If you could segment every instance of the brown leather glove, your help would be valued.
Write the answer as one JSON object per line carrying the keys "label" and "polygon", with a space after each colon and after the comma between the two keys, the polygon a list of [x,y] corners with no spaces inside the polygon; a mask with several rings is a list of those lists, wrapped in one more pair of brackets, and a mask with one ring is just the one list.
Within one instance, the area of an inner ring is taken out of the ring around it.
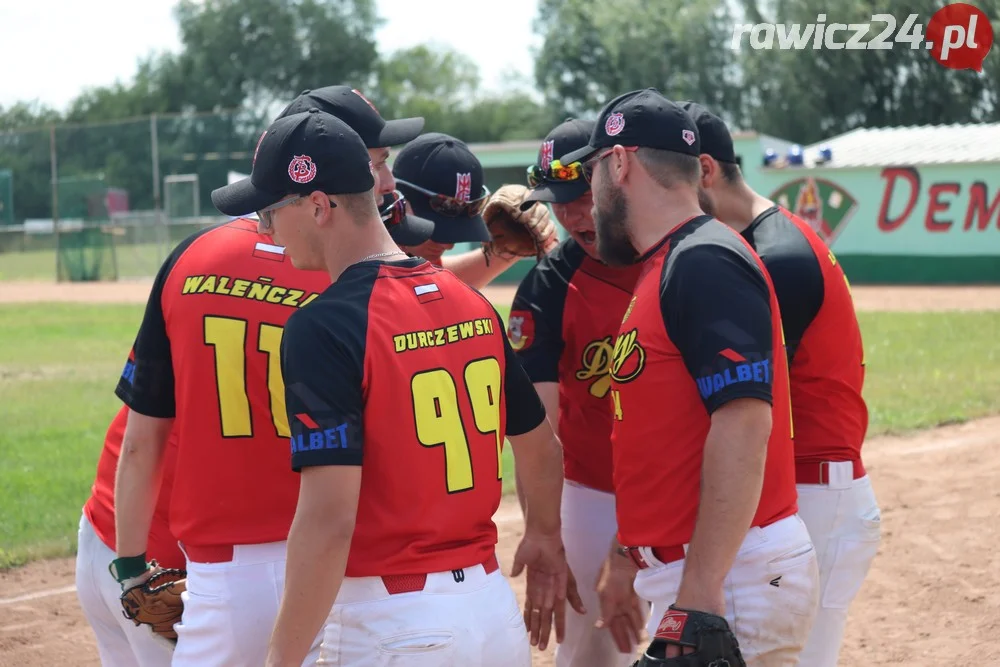
{"label": "brown leather glove", "polygon": [[520,206],[529,190],[525,186],[517,184],[509,184],[503,186],[492,194],[482,214],[493,240],[482,244],[487,257],[493,255],[505,259],[534,256],[540,258],[556,246],[559,242],[555,224],[551,218],[547,207],[542,203],[536,203],[525,211],[520,210]]}

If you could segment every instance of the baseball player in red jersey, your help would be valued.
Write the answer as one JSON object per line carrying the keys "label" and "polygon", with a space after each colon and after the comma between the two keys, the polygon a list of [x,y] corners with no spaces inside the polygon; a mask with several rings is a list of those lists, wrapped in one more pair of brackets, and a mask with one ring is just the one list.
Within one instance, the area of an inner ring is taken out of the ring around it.
{"label": "baseball player in red jersey", "polygon": [[[104,446],[99,459],[91,494],[84,506],[79,529],[76,565],[76,591],[84,615],[94,632],[102,664],[126,667],[156,667],[171,665],[172,646],[154,635],[147,626],[137,626],[123,615],[120,597],[123,589],[108,574],[108,563],[115,558],[115,521],[114,494],[115,474],[129,409],[123,405],[107,428]],[[173,462],[176,454],[176,439],[172,434],[167,443],[164,456],[163,477],[148,538],[148,556],[164,568],[184,568],[185,559],[168,527],[167,514],[172,483]]]}
{"label": "baseball player in red jersey", "polygon": [[805,525],[797,514],[787,369],[778,306],[765,268],[744,239],[727,226],[705,214],[698,205],[699,141],[696,126],[683,110],[650,88],[619,96],[603,109],[588,146],[561,158],[564,165],[581,159],[593,188],[599,254],[609,264],[643,263],[643,270],[616,340],[611,370],[614,419],[612,439],[619,540],[639,568],[635,583],[637,593],[654,604],[649,632],[663,653],[638,663],[652,665],[680,654],[709,648],[679,645],[686,623],[698,611],[723,616],[734,631],[747,665],[796,665],[812,625],[818,590],[816,556]]}
{"label": "baseball player in red jersey", "polygon": [[[397,660],[416,665],[530,665],[526,621],[534,639],[546,643],[553,613],[558,620],[570,583],[559,531],[560,449],[540,402],[506,342],[502,321],[490,303],[451,274],[417,258],[407,258],[377,222],[370,162],[362,140],[339,119],[316,111],[279,119],[266,131],[250,179],[213,192],[213,201],[223,213],[257,209],[274,212],[260,221],[301,269],[326,268],[334,284],[288,322],[280,351],[291,437],[292,467],[302,473],[300,496],[289,539],[287,580],[266,664],[299,666],[316,632],[325,625],[319,664],[375,665]],[[513,441],[531,511],[512,574],[527,566],[527,617],[522,621],[513,591],[500,572],[495,551],[497,532],[491,518],[499,506],[502,474],[501,449],[505,434]]]}
{"label": "baseball player in red jersey", "polygon": [[[239,218],[192,235],[176,248],[158,273],[131,358],[117,390],[130,409],[116,484],[117,555],[111,569],[124,588],[148,578],[146,549],[153,499],[168,431],[175,429],[178,440],[169,525],[185,552],[188,576],[185,606],[172,665],[213,665],[260,664],[264,659],[284,580],[285,542],[294,515],[299,479],[288,467],[287,439],[291,434],[285,412],[279,353],[283,327],[290,314],[312,300],[331,283],[326,273],[295,270],[282,249],[257,231],[257,222]],[[363,130],[373,168],[380,148],[410,141],[422,128],[421,118],[386,122],[356,94],[359,116],[353,120]],[[287,168],[294,177],[307,179],[314,165],[306,154]],[[317,640],[309,660],[319,653]]]}
{"label": "baseball player in red jersey", "polygon": [[881,538],[880,510],[860,454],[868,423],[868,412],[862,393],[864,378],[864,348],[848,282],[832,251],[805,221],[752,190],[741,177],[728,128],[722,120],[698,104],[686,103],[685,107],[698,126],[701,137],[701,198],[708,211],[741,233],[755,249],[770,274],[781,312],[789,362],[799,513],[808,528],[817,551],[821,584],[818,613],[800,663],[812,667],[836,667],[850,603],[859,591],[876,554]]}
{"label": "baseball player in red jersey", "polygon": [[598,260],[590,188],[579,164],[564,166],[555,158],[587,145],[595,123],[571,118],[556,127],[543,140],[536,164],[529,170],[528,183],[531,188],[523,206],[549,201],[558,219],[571,236],[531,269],[520,284],[512,304],[508,332],[510,342],[544,404],[563,445],[565,479],[562,498],[562,528],[568,563],[576,578],[587,615],[568,615],[565,641],[558,646],[555,658],[557,667],[608,667],[631,664],[636,637],[626,632],[633,624],[610,624],[615,633],[597,625],[601,609],[596,586],[605,561],[610,566],[604,576],[620,579],[620,586],[633,601],[634,625],[642,628],[648,610],[631,589],[636,567],[624,558],[607,559],[617,529],[612,468],[611,441],[612,417],[609,374],[613,344],[639,274],[639,266],[612,267]]}

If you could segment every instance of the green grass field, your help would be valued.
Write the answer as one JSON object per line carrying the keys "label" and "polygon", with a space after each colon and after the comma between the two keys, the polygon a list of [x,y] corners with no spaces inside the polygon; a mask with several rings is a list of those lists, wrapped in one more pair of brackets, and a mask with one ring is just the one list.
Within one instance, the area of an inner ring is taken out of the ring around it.
{"label": "green grass field", "polygon": [[[119,404],[113,390],[143,311],[140,305],[37,305],[0,306],[0,401],[5,419],[0,434],[0,467],[5,482],[0,486],[0,568],[36,558],[74,553],[79,511],[89,492],[106,428]],[[1000,328],[1000,312],[974,313],[861,313],[868,363],[866,393],[871,412],[870,435],[911,430],[1000,412],[1000,381],[996,335]],[[505,463],[505,486],[510,490],[512,478],[509,448]]]}

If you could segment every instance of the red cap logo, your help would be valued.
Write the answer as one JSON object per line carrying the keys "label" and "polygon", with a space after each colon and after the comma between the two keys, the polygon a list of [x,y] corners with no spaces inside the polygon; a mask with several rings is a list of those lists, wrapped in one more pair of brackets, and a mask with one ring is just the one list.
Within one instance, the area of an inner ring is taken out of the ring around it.
{"label": "red cap logo", "polygon": [[378,114],[379,113],[377,109],[372,102],[369,101],[360,91],[356,89],[352,89],[351,91],[358,96],[373,110]]}
{"label": "red cap logo", "polygon": [[625,126],[625,120],[623,114],[619,112],[615,112],[608,116],[605,125],[605,131],[608,136],[615,136],[621,133]]}
{"label": "red cap logo", "polygon": [[690,146],[694,144],[695,140],[695,135],[693,131],[686,129],[682,130],[682,137],[685,142]]}
{"label": "red cap logo", "polygon": [[289,164],[288,170],[288,174],[292,181],[301,184],[305,184],[310,182],[317,176],[317,169],[311,158],[306,155],[295,155]]}
{"label": "red cap logo", "polygon": [[542,143],[539,159],[540,166],[543,171],[548,170],[554,158],[554,140],[549,140]]}
{"label": "red cap logo", "polygon": [[932,16],[927,28],[926,44],[935,60],[944,67],[957,70],[971,69],[981,73],[983,61],[991,49],[994,39],[993,29],[987,15],[978,8],[966,3],[952,3],[940,9]]}

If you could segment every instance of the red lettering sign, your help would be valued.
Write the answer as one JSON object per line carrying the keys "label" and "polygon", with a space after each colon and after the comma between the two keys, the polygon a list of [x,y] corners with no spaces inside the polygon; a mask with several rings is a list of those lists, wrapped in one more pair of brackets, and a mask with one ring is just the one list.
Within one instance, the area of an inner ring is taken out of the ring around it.
{"label": "red lettering sign", "polygon": [[[900,227],[908,218],[916,205],[920,189],[920,180],[919,173],[913,168],[887,168],[882,171],[882,177],[886,179],[886,183],[878,219],[878,228],[884,232],[890,232]],[[888,210],[896,184],[898,178],[906,179],[910,187],[909,199],[906,207],[902,214],[893,219],[889,219]]]}
{"label": "red lettering sign", "polygon": [[932,185],[929,190],[929,201],[925,217],[925,226],[928,231],[933,232],[945,232],[949,230],[954,222],[950,220],[940,220],[936,218],[936,213],[947,211],[950,206],[950,202],[941,202],[940,198],[942,194],[949,193],[956,196],[960,191],[960,184],[953,182],[937,183]]}
{"label": "red lettering sign", "polygon": [[[988,228],[990,223],[1000,206],[1000,189],[987,209],[986,205],[988,194],[986,184],[978,180],[970,186],[969,195],[969,201],[963,228],[967,231],[973,228],[973,216],[978,215],[977,227],[978,231],[984,231]],[[1000,230],[1000,216],[997,216],[997,226]]]}

